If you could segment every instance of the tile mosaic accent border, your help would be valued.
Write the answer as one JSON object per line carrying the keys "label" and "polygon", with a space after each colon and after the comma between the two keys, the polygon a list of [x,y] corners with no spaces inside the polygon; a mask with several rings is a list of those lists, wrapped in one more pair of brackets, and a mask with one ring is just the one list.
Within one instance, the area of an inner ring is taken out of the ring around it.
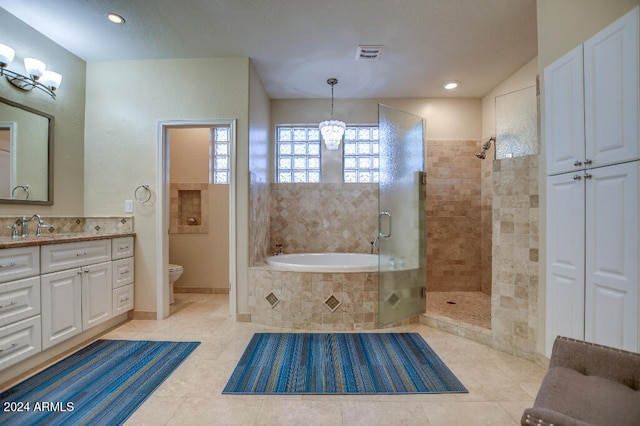
{"label": "tile mosaic accent border", "polygon": [[[96,235],[97,234],[124,233],[130,233],[134,232],[134,220],[133,216],[102,217],[55,217],[41,216],[47,226],[43,232],[45,234],[49,233],[54,234],[74,234],[79,233]],[[0,237],[11,237],[11,230],[6,227],[18,223],[19,218],[15,216],[0,216]],[[35,235],[36,224],[34,222],[29,224],[29,235]]]}

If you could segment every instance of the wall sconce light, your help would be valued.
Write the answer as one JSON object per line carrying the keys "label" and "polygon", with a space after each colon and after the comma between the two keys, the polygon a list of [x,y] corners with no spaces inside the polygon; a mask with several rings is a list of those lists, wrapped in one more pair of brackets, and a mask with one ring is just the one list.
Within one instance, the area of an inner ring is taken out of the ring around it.
{"label": "wall sconce light", "polygon": [[56,98],[55,91],[60,85],[62,78],[60,74],[55,72],[46,70],[46,65],[41,61],[31,58],[24,58],[25,67],[28,77],[6,68],[13,61],[15,54],[14,49],[0,43],[0,76],[6,76],[7,80],[17,87],[23,90],[28,91],[36,88],[48,94],[54,99]]}

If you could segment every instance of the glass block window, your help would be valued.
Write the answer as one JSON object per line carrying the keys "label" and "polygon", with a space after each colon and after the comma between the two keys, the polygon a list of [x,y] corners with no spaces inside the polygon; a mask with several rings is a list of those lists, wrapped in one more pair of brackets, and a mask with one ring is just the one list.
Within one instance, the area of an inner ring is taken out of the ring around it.
{"label": "glass block window", "polygon": [[289,127],[279,126],[277,129],[277,139],[276,143],[277,157],[277,182],[282,183],[319,183],[321,179],[321,162],[320,158],[321,154],[321,138],[319,129],[316,127]]}
{"label": "glass block window", "polygon": [[230,182],[230,128],[228,127],[217,127],[212,129],[212,147],[213,155],[209,156],[212,158],[212,163],[210,169],[210,174],[212,175],[211,182],[214,184],[229,184]]}
{"label": "glass block window", "polygon": [[344,143],[343,174],[344,182],[349,183],[375,183],[379,182],[379,154],[378,127],[370,126],[363,126],[359,127],[348,127],[345,131]]}

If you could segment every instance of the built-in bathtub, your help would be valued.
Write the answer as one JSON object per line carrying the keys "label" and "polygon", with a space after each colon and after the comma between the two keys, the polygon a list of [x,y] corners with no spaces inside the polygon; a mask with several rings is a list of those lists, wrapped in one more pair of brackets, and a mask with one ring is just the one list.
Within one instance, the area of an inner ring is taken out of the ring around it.
{"label": "built-in bathtub", "polygon": [[[367,330],[376,329],[378,322],[378,256],[369,254],[339,253],[306,253],[274,256],[267,258],[265,265],[249,267],[249,306],[252,322],[270,326],[310,330],[346,331],[351,330]],[[397,264],[392,267],[397,270]]]}
{"label": "built-in bathtub", "polygon": [[299,254],[289,254],[272,256],[267,259],[267,264],[279,270],[322,273],[332,273],[375,272],[378,267],[378,256],[373,254],[347,253],[301,253]]}
{"label": "built-in bathtub", "polygon": [[273,256],[266,259],[266,264],[249,268],[249,305],[252,322],[271,326],[311,330],[366,330],[376,328],[378,299],[377,278],[377,255],[346,253],[306,253]]}

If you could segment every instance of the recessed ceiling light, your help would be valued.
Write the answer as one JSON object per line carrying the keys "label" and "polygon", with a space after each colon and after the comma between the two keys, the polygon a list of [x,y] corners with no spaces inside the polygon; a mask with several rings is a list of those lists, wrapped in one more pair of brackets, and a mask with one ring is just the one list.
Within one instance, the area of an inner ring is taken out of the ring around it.
{"label": "recessed ceiling light", "polygon": [[444,83],[443,86],[445,89],[450,90],[457,88],[459,84],[457,81],[450,81]]}
{"label": "recessed ceiling light", "polygon": [[121,16],[115,13],[111,13],[107,14],[107,19],[111,22],[117,24],[123,24],[125,23],[125,19]]}

